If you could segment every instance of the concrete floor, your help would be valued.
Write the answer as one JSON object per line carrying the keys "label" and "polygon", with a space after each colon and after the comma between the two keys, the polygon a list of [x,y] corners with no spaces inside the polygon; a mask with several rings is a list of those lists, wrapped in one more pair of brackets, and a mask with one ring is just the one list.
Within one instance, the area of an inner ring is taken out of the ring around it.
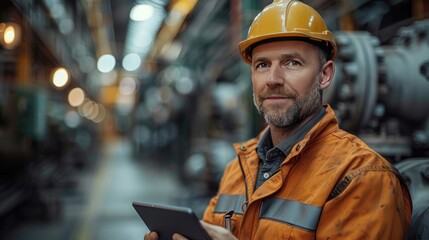
{"label": "concrete floor", "polygon": [[184,192],[176,172],[170,168],[166,168],[147,160],[138,160],[133,158],[130,144],[123,140],[115,140],[107,142],[103,147],[101,158],[93,170],[82,173],[79,177],[79,187],[73,192],[68,191],[61,194],[62,204],[62,214],[58,221],[28,221],[15,227],[13,231],[4,238],[0,237],[0,239],[12,240],[101,240],[142,239],[147,229],[131,205],[132,201],[142,201],[166,204],[174,204],[176,199]]}

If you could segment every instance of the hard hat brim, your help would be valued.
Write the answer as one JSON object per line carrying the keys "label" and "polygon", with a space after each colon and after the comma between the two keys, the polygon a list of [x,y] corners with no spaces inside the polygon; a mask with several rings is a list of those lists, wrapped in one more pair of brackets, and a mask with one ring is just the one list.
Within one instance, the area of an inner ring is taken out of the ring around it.
{"label": "hard hat brim", "polygon": [[[296,40],[302,41],[309,42],[318,46],[322,48],[328,52],[328,59],[335,60],[336,53],[335,48],[336,50],[335,40],[328,40],[330,38],[334,39],[333,33],[328,32],[327,34],[331,36],[323,36],[320,38],[315,38],[313,32],[311,36],[307,35],[300,32],[290,32],[286,33],[282,32],[282,33],[267,34],[262,36],[252,38],[241,41],[238,45],[239,51],[242,58],[246,63],[251,64],[251,59],[252,51],[254,47],[260,44],[277,41]],[[326,38],[327,40],[321,40]]]}

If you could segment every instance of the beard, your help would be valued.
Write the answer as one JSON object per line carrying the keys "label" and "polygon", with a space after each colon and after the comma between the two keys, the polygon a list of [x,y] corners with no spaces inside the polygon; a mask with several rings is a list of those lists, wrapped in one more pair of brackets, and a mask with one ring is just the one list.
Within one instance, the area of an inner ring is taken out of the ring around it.
{"label": "beard", "polygon": [[285,110],[283,105],[277,104],[268,109],[262,105],[265,96],[259,96],[258,100],[253,92],[253,100],[256,107],[258,111],[264,118],[267,123],[279,128],[286,128],[294,125],[300,122],[316,111],[322,105],[321,100],[320,77],[320,73],[316,78],[313,86],[309,94],[301,97],[296,96],[296,94],[291,93],[288,91],[283,91],[283,89],[271,89],[273,90],[264,94],[281,94],[285,96],[294,100],[292,106]]}

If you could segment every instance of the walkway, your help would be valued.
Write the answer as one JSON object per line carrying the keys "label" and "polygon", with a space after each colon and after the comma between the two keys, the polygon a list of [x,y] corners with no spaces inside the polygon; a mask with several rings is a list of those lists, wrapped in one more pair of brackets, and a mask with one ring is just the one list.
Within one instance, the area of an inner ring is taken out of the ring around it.
{"label": "walkway", "polygon": [[103,148],[102,155],[95,169],[79,174],[79,186],[74,191],[64,190],[61,194],[63,205],[61,219],[53,222],[33,221],[23,224],[13,231],[10,235],[4,239],[8,240],[104,240],[137,239],[141,240],[147,229],[130,204],[134,201],[143,201],[167,204],[172,203],[180,196],[182,187],[174,170],[167,169],[147,160],[133,158],[130,144],[123,140],[114,140],[106,144]]}

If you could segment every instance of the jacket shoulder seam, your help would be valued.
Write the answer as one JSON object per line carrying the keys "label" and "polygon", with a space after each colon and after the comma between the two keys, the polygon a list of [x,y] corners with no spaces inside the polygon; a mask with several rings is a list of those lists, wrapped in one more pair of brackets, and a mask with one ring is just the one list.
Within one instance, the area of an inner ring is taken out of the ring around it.
{"label": "jacket shoulder seam", "polygon": [[361,168],[360,168],[353,170],[348,174],[338,183],[336,185],[332,191],[328,198],[328,201],[335,198],[343,192],[351,182],[356,177],[368,172],[375,171],[387,171],[393,173],[394,175],[398,177],[397,173],[391,168],[385,165],[379,165],[375,166],[368,166]]}

